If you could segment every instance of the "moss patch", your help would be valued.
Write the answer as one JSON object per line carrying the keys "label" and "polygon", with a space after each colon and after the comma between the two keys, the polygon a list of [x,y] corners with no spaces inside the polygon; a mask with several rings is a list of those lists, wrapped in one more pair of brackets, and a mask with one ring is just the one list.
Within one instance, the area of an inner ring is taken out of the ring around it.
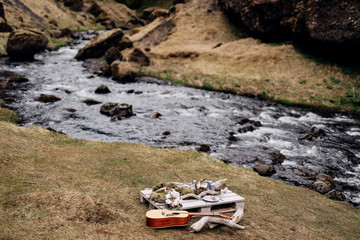
{"label": "moss patch", "polygon": [[0,121],[4,121],[8,122],[15,123],[19,122],[19,118],[17,114],[17,113],[11,110],[4,108],[1,107],[1,101],[0,104]]}

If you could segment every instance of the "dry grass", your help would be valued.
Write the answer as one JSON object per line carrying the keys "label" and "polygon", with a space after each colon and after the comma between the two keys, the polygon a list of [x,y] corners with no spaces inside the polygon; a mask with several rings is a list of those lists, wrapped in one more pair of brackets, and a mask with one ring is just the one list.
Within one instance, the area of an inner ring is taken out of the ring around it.
{"label": "dry grass", "polygon": [[[111,143],[95,142],[71,139],[63,135],[53,133],[38,127],[24,128],[0,121],[0,239],[170,239],[358,239],[360,232],[358,225],[360,221],[360,212],[348,204],[330,200],[315,192],[305,189],[286,185],[268,178],[261,177],[252,171],[224,164],[202,154],[190,151],[158,149],[147,146],[122,143]],[[146,206],[139,203],[139,190],[164,181],[179,181],[179,177],[188,180],[203,178],[214,179],[228,178],[229,188],[246,199],[245,217],[241,222],[247,229],[241,231],[223,227],[211,230],[207,229],[198,234],[190,234],[186,228],[175,229],[153,230],[145,226],[145,218]]]}
{"label": "dry grass", "polygon": [[[241,33],[237,32],[220,10],[212,8],[212,1],[194,0],[185,5],[179,5],[174,21],[176,26],[166,40],[156,46],[150,46],[145,37],[135,44],[141,47],[151,47],[152,65],[143,69],[147,73],[158,75],[165,70],[175,73],[167,78],[192,86],[209,88],[222,91],[226,90],[239,94],[246,94],[259,95],[273,100],[305,105],[309,105],[334,108],[357,109],[356,105],[350,104],[351,99],[347,99],[348,92],[355,92],[359,97],[360,93],[360,78],[356,72],[348,72],[336,65],[317,61],[299,52],[291,44],[266,44],[252,38],[238,38]],[[193,51],[198,53],[200,57],[193,59],[171,59],[164,57],[171,53]],[[133,36],[133,40],[148,30],[146,26],[144,30]],[[330,81],[333,77],[339,79],[340,83],[334,84]],[[220,47],[213,49],[218,43],[223,43]],[[208,9],[212,9],[209,13]]]}

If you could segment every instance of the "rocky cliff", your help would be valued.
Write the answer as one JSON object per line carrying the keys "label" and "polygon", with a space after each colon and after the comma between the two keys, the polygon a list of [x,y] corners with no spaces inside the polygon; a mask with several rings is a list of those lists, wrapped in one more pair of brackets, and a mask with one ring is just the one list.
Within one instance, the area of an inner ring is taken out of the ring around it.
{"label": "rocky cliff", "polygon": [[355,0],[301,0],[219,0],[219,4],[223,11],[239,26],[247,30],[253,36],[268,40],[282,40],[291,38],[294,39],[301,39],[302,42],[306,41],[311,44],[331,52],[338,53],[345,50],[346,54],[358,53],[360,40],[360,2]]}

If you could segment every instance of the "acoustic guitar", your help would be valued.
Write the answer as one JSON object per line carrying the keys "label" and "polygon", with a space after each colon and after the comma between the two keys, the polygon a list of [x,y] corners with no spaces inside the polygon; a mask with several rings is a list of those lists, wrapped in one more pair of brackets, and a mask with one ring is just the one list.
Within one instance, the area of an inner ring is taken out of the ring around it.
{"label": "acoustic guitar", "polygon": [[196,213],[184,211],[175,211],[163,209],[157,209],[155,210],[149,210],[146,214],[146,224],[148,227],[155,228],[163,228],[172,227],[185,226],[191,221],[191,217],[194,216],[216,216],[230,220],[233,219],[224,215],[212,213]]}

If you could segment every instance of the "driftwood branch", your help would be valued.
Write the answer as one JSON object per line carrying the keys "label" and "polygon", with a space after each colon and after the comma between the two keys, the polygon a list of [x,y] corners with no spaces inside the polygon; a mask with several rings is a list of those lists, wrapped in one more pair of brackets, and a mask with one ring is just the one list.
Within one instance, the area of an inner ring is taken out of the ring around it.
{"label": "driftwood branch", "polygon": [[[239,223],[242,218],[244,214],[244,210],[242,208],[238,208],[236,212],[235,212],[231,218],[233,219],[231,220],[229,221],[236,224]],[[209,226],[210,229],[217,227],[219,224],[214,223],[210,223]]]}
{"label": "driftwood branch", "polygon": [[192,232],[198,232],[207,225],[211,228],[213,228],[219,225],[219,224],[226,225],[230,227],[232,227],[243,230],[245,229],[245,227],[237,224],[241,219],[242,218],[244,213],[242,208],[239,208],[234,214],[232,217],[232,220],[222,219],[224,218],[210,217],[202,217],[199,221],[190,226]]}
{"label": "driftwood branch", "polygon": [[221,193],[219,192],[208,190],[209,191],[205,191],[197,195],[195,194],[186,194],[182,196],[181,197],[182,200],[189,198],[194,198],[200,200],[203,196],[208,195],[218,195]]}

